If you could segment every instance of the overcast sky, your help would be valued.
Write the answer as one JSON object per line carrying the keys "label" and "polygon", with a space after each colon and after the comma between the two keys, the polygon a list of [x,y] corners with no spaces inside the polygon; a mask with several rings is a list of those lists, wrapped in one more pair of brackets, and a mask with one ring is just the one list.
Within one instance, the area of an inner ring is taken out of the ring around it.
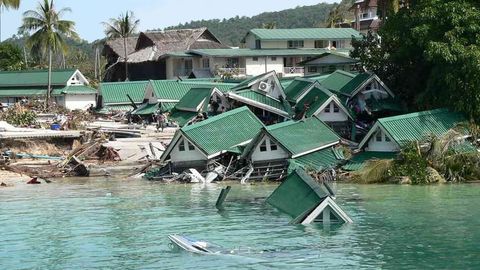
{"label": "overcast sky", "polygon": [[[333,3],[339,0],[55,0],[57,8],[70,7],[73,11],[63,17],[76,22],[76,30],[82,38],[91,41],[104,37],[102,22],[114,17],[127,10],[131,10],[140,21],[140,26],[139,30],[156,29],[200,19],[220,19],[233,17],[237,15],[242,16],[252,16],[267,11],[277,11],[300,6],[317,4],[321,2]],[[22,20],[22,15],[26,10],[35,9],[38,4],[39,0],[21,0],[20,10],[2,10],[2,40],[16,34]]]}

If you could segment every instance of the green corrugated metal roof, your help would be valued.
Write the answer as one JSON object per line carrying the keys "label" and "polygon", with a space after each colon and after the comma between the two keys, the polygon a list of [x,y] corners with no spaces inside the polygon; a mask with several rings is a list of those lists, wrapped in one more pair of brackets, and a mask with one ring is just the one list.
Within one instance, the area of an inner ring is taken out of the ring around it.
{"label": "green corrugated metal roof", "polygon": [[179,101],[190,89],[195,88],[216,87],[219,91],[225,92],[236,86],[236,84],[228,83],[223,83],[207,81],[203,81],[195,80],[191,81],[187,80],[182,81],[172,80],[153,80],[152,83],[155,94],[156,97],[161,100],[175,100]]}
{"label": "green corrugated metal roof", "polygon": [[346,95],[351,96],[355,90],[372,77],[372,74],[366,73],[359,73],[352,79],[341,88],[339,92]]}
{"label": "green corrugated metal roof", "polygon": [[452,112],[445,109],[439,109],[435,110],[427,111],[378,119],[378,123],[390,134],[393,140],[400,144],[410,141],[418,141],[424,139],[426,136],[431,135],[441,136],[461,122],[467,120],[461,114]]}
{"label": "green corrugated metal roof", "polygon": [[285,89],[284,91],[288,101],[293,102],[295,103],[296,101],[299,97],[301,95],[310,87],[316,82],[314,81],[313,81],[301,78],[295,78]]}
{"label": "green corrugated metal roof", "polygon": [[293,155],[298,155],[339,141],[340,139],[338,135],[319,119],[314,117],[299,121],[289,121],[265,127],[267,132]]}
{"label": "green corrugated metal roof", "polygon": [[1,89],[0,87],[0,97],[30,97],[45,96],[46,94],[46,88],[5,88]]}
{"label": "green corrugated metal roof", "polygon": [[340,92],[341,89],[352,80],[355,76],[356,75],[345,71],[337,70],[331,74],[321,82],[319,83],[331,91]]}
{"label": "green corrugated metal roof", "polygon": [[169,117],[169,120],[176,122],[180,127],[183,127],[184,126],[197,116],[198,114],[197,112],[181,111],[174,109],[173,109]]}
{"label": "green corrugated metal roof", "polygon": [[[46,86],[48,83],[48,70],[30,70],[28,71],[4,71],[0,72],[0,87],[8,87],[15,86],[13,87],[32,86]],[[68,69],[64,70],[52,70],[52,79],[51,81],[52,85],[66,85],[67,81],[73,76],[76,70],[74,69]]]}
{"label": "green corrugated metal roof", "polygon": [[261,103],[268,106],[287,112],[287,111],[282,102],[278,100],[272,98],[264,94],[251,90],[243,90],[241,91],[235,92],[235,94],[244,98],[249,99],[256,102]]}
{"label": "green corrugated metal roof", "polygon": [[177,103],[178,102],[161,102],[161,107],[162,111],[167,112],[171,112]]}
{"label": "green corrugated metal roof", "polygon": [[156,104],[145,104],[137,109],[131,113],[138,115],[150,115],[154,113],[158,110],[158,103]]}
{"label": "green corrugated metal roof", "polygon": [[62,88],[53,89],[52,94],[53,95],[72,94],[80,95],[87,94],[97,94],[97,90],[88,86],[82,85],[73,85]]}
{"label": "green corrugated metal roof", "polygon": [[186,136],[208,155],[216,154],[222,151],[226,151],[232,147],[246,142],[250,140],[264,127],[260,120],[246,107],[242,107],[237,109],[226,112],[203,121],[189,126],[184,127],[180,130]]}
{"label": "green corrugated metal roof", "polygon": [[312,39],[316,40],[345,39],[352,39],[352,36],[356,38],[361,38],[362,36],[359,32],[351,28],[297,28],[295,29],[253,29],[248,32],[254,35],[259,39],[264,40],[303,40]]}
{"label": "green corrugated metal roof", "polygon": [[368,99],[366,102],[368,109],[372,112],[386,111],[395,112],[405,112],[405,109],[400,101],[394,98],[389,98],[387,99],[378,100],[374,99]]}
{"label": "green corrugated metal roof", "polygon": [[297,112],[300,112],[304,110],[306,105],[308,104],[308,108],[306,112],[306,116],[310,117],[311,116],[334,94],[329,91],[321,86],[315,86],[297,103],[295,108]]}
{"label": "green corrugated metal roof", "polygon": [[[217,57],[263,57],[280,56],[278,57],[287,56],[315,56],[322,55],[329,50],[323,48],[299,49],[247,49],[241,48],[243,49],[199,49],[190,51],[190,53],[204,56]],[[336,52],[343,52],[348,55],[348,50],[342,50],[340,49]]]}
{"label": "green corrugated metal roof", "polygon": [[212,94],[213,88],[209,87],[199,88],[195,87],[195,88],[190,89],[180,100],[176,106],[176,110],[198,111],[198,107],[202,104],[206,106],[209,103],[210,97]]}
{"label": "green corrugated metal roof", "polygon": [[99,110],[98,109],[98,113],[106,113],[104,114],[115,112],[121,112],[132,111],[135,109],[130,105],[107,105],[109,106],[105,106]]}
{"label": "green corrugated metal roof", "polygon": [[361,152],[353,156],[342,168],[343,169],[347,171],[357,171],[363,169],[368,161],[370,160],[381,159],[394,159],[397,155],[397,153],[393,152],[382,152],[364,151],[366,152]]}
{"label": "green corrugated metal roof", "polygon": [[131,82],[125,82],[105,83],[101,83],[99,89],[102,96],[103,102],[105,105],[118,103],[131,103],[127,96],[127,94],[133,99],[135,103],[141,103],[144,99],[146,87],[149,81],[133,81]]}
{"label": "green corrugated metal roof", "polygon": [[297,158],[293,160],[293,161],[307,170],[321,171],[327,169],[334,168],[340,164],[344,160],[335,153],[335,147],[330,147],[325,149],[308,154]]}
{"label": "green corrugated metal roof", "polygon": [[267,198],[266,202],[294,218],[298,218],[302,215],[307,215],[315,207],[319,205],[323,199],[329,196],[331,194],[323,186],[315,182],[304,170],[298,168],[291,172],[287,177],[273,193]]}

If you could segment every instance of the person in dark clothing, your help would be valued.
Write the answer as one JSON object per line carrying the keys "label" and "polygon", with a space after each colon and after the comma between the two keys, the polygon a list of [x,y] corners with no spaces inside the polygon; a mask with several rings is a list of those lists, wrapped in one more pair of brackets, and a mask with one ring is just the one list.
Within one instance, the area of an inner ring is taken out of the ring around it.
{"label": "person in dark clothing", "polygon": [[38,177],[34,176],[33,175],[32,179],[27,182],[27,184],[42,184],[40,183],[42,182],[38,181]]}

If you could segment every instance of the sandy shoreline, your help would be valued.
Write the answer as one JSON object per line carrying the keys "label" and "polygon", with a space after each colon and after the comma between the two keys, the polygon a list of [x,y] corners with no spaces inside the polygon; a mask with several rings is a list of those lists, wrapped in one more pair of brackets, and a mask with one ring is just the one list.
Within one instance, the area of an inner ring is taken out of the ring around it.
{"label": "sandy shoreline", "polygon": [[[0,170],[0,184],[2,184],[2,183],[6,185],[6,187],[11,187],[21,185],[26,185],[26,183],[30,180],[29,176],[16,173],[5,170]],[[0,188],[4,188],[3,184]]]}

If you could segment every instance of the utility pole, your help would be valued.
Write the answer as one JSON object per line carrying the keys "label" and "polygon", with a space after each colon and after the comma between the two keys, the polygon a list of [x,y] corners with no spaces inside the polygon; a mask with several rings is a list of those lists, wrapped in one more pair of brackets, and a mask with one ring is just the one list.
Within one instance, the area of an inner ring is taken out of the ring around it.
{"label": "utility pole", "polygon": [[27,54],[25,46],[23,46],[24,60],[25,64],[25,68],[28,69],[28,65]]}

